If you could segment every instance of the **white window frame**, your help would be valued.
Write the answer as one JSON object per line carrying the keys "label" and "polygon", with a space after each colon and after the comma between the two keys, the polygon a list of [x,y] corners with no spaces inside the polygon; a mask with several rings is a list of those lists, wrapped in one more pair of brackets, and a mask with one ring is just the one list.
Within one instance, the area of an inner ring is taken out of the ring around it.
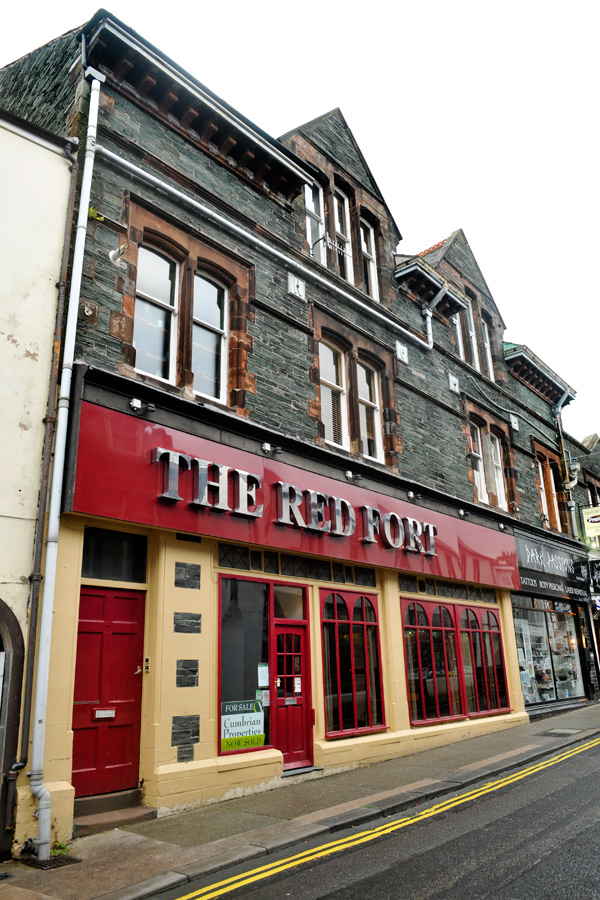
{"label": "white window frame", "polygon": [[[327,266],[327,250],[325,238],[326,237],[324,213],[324,205],[323,190],[316,182],[310,185],[305,185],[306,234],[310,250],[311,257],[321,264]],[[312,223],[316,223],[318,237],[314,242],[312,239]],[[319,210],[315,209],[313,191],[317,192]]]}
{"label": "white window frame", "polygon": [[468,328],[472,352],[473,358],[473,365],[478,372],[481,371],[476,335],[473,314],[471,302],[469,302],[466,310],[468,323]]}
{"label": "white window frame", "polygon": [[[349,205],[348,197],[340,190],[337,187],[334,192],[334,214],[336,243],[339,248],[335,253],[343,253],[344,257],[346,272],[345,274],[339,273],[349,284],[354,284],[354,275],[353,271],[351,229]],[[338,200],[341,200],[341,205],[343,210],[344,222],[340,221]]]}
{"label": "white window frame", "polygon": [[488,325],[484,317],[482,315],[482,328],[484,352],[486,363],[488,376],[490,380],[495,381],[492,356],[491,351],[491,347],[489,329]]}
{"label": "white window frame", "polygon": [[[326,442],[333,446],[347,450],[349,446],[348,411],[346,368],[346,355],[338,346],[326,341],[320,341],[319,346],[319,377],[320,385],[324,385],[331,391],[339,396],[340,412],[341,444],[325,436]],[[338,357],[340,385],[324,377],[323,371],[324,367],[321,363],[321,347],[326,348]],[[323,405],[321,400],[321,420],[326,431],[328,426],[323,417]],[[330,429],[333,433],[333,421]]]}
{"label": "white window frame", "polygon": [[[452,318],[454,324],[459,356],[461,360],[472,366],[479,372],[481,371],[479,355],[472,308],[470,301],[467,301],[467,306]],[[462,329],[462,321],[461,317],[464,313],[466,320],[472,359],[472,364],[467,360]]]}
{"label": "white window frame", "polygon": [[489,504],[489,499],[486,484],[485,467],[483,453],[483,444],[481,427],[471,421],[469,424],[470,434],[470,452],[473,463],[473,468],[475,487],[477,491],[477,498],[479,502]]}
{"label": "white window frame", "polygon": [[463,361],[465,361],[465,354],[461,321],[458,313],[451,317],[455,328],[455,335],[456,339],[459,358]]}
{"label": "white window frame", "polygon": [[[374,301],[379,302],[378,280],[376,250],[375,232],[372,226],[364,219],[360,218],[359,224],[360,228],[361,252],[362,259],[368,271],[368,280],[365,284],[365,291]],[[365,231],[368,239],[365,242]]]}
{"label": "white window frame", "polygon": [[[221,336],[219,351],[220,356],[219,363],[219,394],[208,394],[194,389],[194,395],[209,398],[218,402],[225,402],[227,394],[228,356],[228,331],[229,309],[229,297],[228,288],[222,283],[203,270],[198,270],[194,272],[191,303],[192,327],[192,359],[190,364],[192,368],[192,375],[194,375],[193,366],[193,336],[194,324]],[[194,288],[196,276],[223,290],[223,328],[217,328],[210,323],[194,316]]]}
{"label": "white window frame", "polygon": [[503,457],[501,439],[496,435],[490,432],[490,440],[495,480],[495,491],[498,507],[507,511],[508,507],[504,475]]}
{"label": "white window frame", "polygon": [[[383,461],[382,419],[381,412],[381,396],[379,378],[378,372],[372,367],[360,360],[357,363],[357,369],[361,368],[370,373],[373,379],[375,401],[373,402],[370,398],[361,396],[360,389],[358,385],[358,370],[357,373],[357,395],[359,411],[359,417],[358,424],[361,448],[361,452],[364,457],[375,460],[379,462]],[[374,429],[375,455],[371,455],[363,451],[363,434],[361,422],[361,406],[373,411]]]}
{"label": "white window frame", "polygon": [[[175,384],[178,346],[178,327],[180,292],[180,266],[178,262],[158,248],[151,245],[142,244],[140,249],[158,256],[174,265],[173,294],[173,305],[168,304],[156,297],[139,289],[139,277],[136,286],[134,305],[134,320],[133,343],[135,348],[135,303],[138,297],[147,302],[169,313],[169,347],[168,374],[166,378],[141,368],[137,364],[137,353],[135,371],[157,379],[163,383]],[[139,274],[139,252],[137,265]]]}

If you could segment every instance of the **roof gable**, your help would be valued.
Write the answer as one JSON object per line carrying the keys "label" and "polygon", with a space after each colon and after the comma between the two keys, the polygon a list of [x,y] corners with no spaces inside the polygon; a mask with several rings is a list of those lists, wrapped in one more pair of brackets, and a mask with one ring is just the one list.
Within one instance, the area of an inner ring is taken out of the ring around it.
{"label": "roof gable", "polygon": [[299,127],[288,134],[300,133],[321,150],[350,175],[379,199],[383,202],[383,198],[358,145],[340,109],[337,108]]}

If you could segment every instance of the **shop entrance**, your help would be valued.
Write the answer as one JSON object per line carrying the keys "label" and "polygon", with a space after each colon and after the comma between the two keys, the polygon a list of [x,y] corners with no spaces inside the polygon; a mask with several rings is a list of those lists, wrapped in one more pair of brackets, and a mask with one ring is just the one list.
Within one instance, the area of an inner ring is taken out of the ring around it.
{"label": "shop entrance", "polygon": [[120,791],[138,787],[140,738],[145,593],[140,591],[85,587],[81,590],[74,695],[73,724],[73,782],[76,797]]}
{"label": "shop entrance", "polygon": [[303,586],[244,578],[222,577],[221,584],[220,749],[222,753],[237,752],[269,746],[278,748],[283,754],[284,768],[291,769],[312,765],[312,713],[309,645],[307,615],[307,589]]}
{"label": "shop entrance", "polygon": [[275,630],[276,656],[275,667],[275,680],[273,701],[275,710],[274,739],[275,745],[283,752],[285,769],[312,765],[310,753],[310,696],[307,692],[309,683],[308,670],[309,662],[306,656],[306,626],[286,626],[276,623]]}

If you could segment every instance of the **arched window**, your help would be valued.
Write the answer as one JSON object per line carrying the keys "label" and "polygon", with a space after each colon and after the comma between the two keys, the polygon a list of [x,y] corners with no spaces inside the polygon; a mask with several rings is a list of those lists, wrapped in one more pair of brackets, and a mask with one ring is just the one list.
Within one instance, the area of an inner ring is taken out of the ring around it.
{"label": "arched window", "polygon": [[334,592],[322,591],[322,612],[325,710],[327,735],[344,732],[352,733],[383,726],[384,722],[377,615],[374,598],[347,592]]}
{"label": "arched window", "polygon": [[410,603],[405,612],[405,642],[411,716],[412,721],[450,718],[463,715],[459,681],[455,629],[451,608],[439,605]]}
{"label": "arched window", "polygon": [[499,623],[496,612],[481,608],[472,609],[455,604],[439,605],[429,601],[415,602],[403,600],[404,634],[410,714],[412,724],[502,711],[508,708],[508,697]]}
{"label": "arched window", "polygon": [[501,709],[508,707],[508,701],[499,624],[495,613],[487,610],[463,609],[460,621],[461,641],[468,711],[472,713]]}

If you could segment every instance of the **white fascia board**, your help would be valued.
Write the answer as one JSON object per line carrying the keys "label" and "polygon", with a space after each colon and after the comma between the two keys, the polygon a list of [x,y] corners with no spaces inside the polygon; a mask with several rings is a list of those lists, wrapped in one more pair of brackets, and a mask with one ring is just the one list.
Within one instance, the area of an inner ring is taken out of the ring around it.
{"label": "white fascia board", "polygon": [[522,357],[544,377],[562,391],[567,393],[571,399],[575,399],[577,393],[568,384],[560,379],[542,364],[533,353],[522,348],[519,348],[504,354],[505,361],[515,360]]}
{"label": "white fascia board", "polygon": [[420,271],[422,275],[426,278],[439,290],[445,285],[447,288],[447,295],[451,297],[461,308],[466,309],[468,305],[468,301],[461,294],[458,289],[436,272],[423,260],[420,258],[416,258],[411,262],[402,264],[395,269],[394,275],[397,280],[402,276],[416,270]]}
{"label": "white fascia board", "polygon": [[103,29],[111,32],[158,68],[165,72],[177,83],[181,85],[197,97],[204,104],[233,125],[247,137],[267,151],[273,157],[306,184],[312,184],[313,180],[303,169],[254,131],[231,111],[222,106],[216,99],[203,92],[199,86],[160,56],[152,52],[142,43],[129,34],[112,21],[105,19],[98,26],[89,40],[89,46]]}

